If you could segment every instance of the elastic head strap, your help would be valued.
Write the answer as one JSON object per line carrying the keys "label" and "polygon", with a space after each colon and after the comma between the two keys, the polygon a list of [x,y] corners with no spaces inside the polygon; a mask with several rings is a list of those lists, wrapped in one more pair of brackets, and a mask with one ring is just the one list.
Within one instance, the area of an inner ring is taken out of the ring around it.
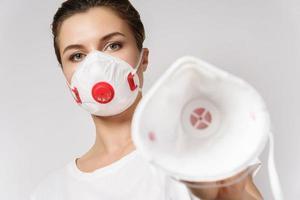
{"label": "elastic head strap", "polygon": [[282,200],[284,199],[283,194],[281,187],[280,182],[277,171],[275,166],[274,151],[274,139],[273,134],[270,130],[269,135],[269,147],[268,164],[268,168],[270,184],[271,189],[275,200]]}
{"label": "elastic head strap", "polygon": [[72,90],[73,88],[72,87],[67,80],[65,81],[69,89]]}
{"label": "elastic head strap", "polygon": [[142,48],[141,52],[139,56],[138,62],[133,71],[134,74],[137,72],[140,66],[143,56],[144,49]]}
{"label": "elastic head strap", "polygon": [[142,92],[142,88],[140,87],[138,87],[138,91],[141,92]]}

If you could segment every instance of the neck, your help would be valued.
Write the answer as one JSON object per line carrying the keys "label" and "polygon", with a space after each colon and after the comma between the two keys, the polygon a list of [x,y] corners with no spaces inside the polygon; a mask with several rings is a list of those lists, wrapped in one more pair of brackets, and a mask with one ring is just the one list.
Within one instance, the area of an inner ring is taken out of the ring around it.
{"label": "neck", "polygon": [[96,130],[96,139],[94,144],[92,148],[95,153],[100,154],[112,154],[125,151],[129,149],[135,149],[131,137],[131,126],[132,118],[135,109],[138,103],[142,96],[140,92],[136,101],[132,106],[122,113],[114,116],[105,117],[101,117],[92,115]]}

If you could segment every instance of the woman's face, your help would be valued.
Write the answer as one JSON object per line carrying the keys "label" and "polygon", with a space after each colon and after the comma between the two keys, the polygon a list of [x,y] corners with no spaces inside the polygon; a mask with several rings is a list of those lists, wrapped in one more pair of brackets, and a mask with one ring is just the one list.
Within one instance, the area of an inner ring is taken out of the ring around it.
{"label": "woman's face", "polygon": [[[71,78],[79,63],[83,61],[86,55],[93,50],[98,50],[122,59],[129,63],[131,66],[135,66],[138,61],[139,53],[134,36],[128,24],[114,13],[111,9],[102,7],[91,8],[87,13],[78,13],[66,19],[62,24],[58,37],[58,41],[64,74],[70,84]],[[142,62],[138,71],[141,87],[143,84],[143,73],[146,69],[148,62],[148,56],[149,50],[145,48]]]}

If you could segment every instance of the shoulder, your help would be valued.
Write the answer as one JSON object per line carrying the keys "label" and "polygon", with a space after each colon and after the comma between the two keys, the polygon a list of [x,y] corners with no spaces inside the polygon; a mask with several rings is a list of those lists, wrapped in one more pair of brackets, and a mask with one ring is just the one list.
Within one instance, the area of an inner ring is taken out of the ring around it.
{"label": "shoulder", "polygon": [[58,191],[60,187],[61,189],[61,184],[63,184],[64,175],[65,167],[63,167],[61,168],[52,170],[41,179],[31,192],[30,195],[30,200],[44,200],[53,199],[53,195],[55,195],[56,191]]}
{"label": "shoulder", "polygon": [[[139,169],[140,170],[144,168],[143,172],[147,177],[147,182],[146,180],[144,184],[151,185],[151,189],[155,188],[156,186],[157,190],[157,191],[161,191],[165,194],[166,200],[191,200],[192,198],[190,193],[187,187],[182,183],[172,178],[165,172],[160,168],[153,163],[150,162],[146,160],[141,156],[139,156],[141,166],[138,167]],[[137,165],[138,164],[135,164],[135,169]],[[199,199],[194,199],[197,200]]]}

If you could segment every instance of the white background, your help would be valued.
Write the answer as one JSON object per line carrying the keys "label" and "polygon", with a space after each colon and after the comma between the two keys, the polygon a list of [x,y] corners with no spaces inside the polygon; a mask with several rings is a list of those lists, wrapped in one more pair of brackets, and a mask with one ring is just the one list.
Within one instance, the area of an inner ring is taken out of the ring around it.
{"label": "white background", "polygon": [[[286,199],[291,200],[300,200],[300,165],[299,104],[300,100],[299,87],[300,83],[299,36],[300,3],[296,0],[192,0],[185,1],[164,0],[134,0],[133,4],[139,10],[146,29],[147,37],[145,44],[150,50],[150,63],[145,76],[145,92],[176,58],[187,54],[196,56],[237,75],[251,83],[263,96],[271,113],[276,147],[276,160]],[[18,0],[0,0],[0,139],[0,199],[11,200],[27,199],[30,192],[41,179],[51,171],[61,167],[75,157],[84,153],[94,141],[94,128],[90,116],[75,104],[65,84],[64,78],[54,55],[50,26],[54,13],[62,1]],[[267,147],[261,157],[263,165],[255,179],[266,200],[271,199],[267,174]]]}

